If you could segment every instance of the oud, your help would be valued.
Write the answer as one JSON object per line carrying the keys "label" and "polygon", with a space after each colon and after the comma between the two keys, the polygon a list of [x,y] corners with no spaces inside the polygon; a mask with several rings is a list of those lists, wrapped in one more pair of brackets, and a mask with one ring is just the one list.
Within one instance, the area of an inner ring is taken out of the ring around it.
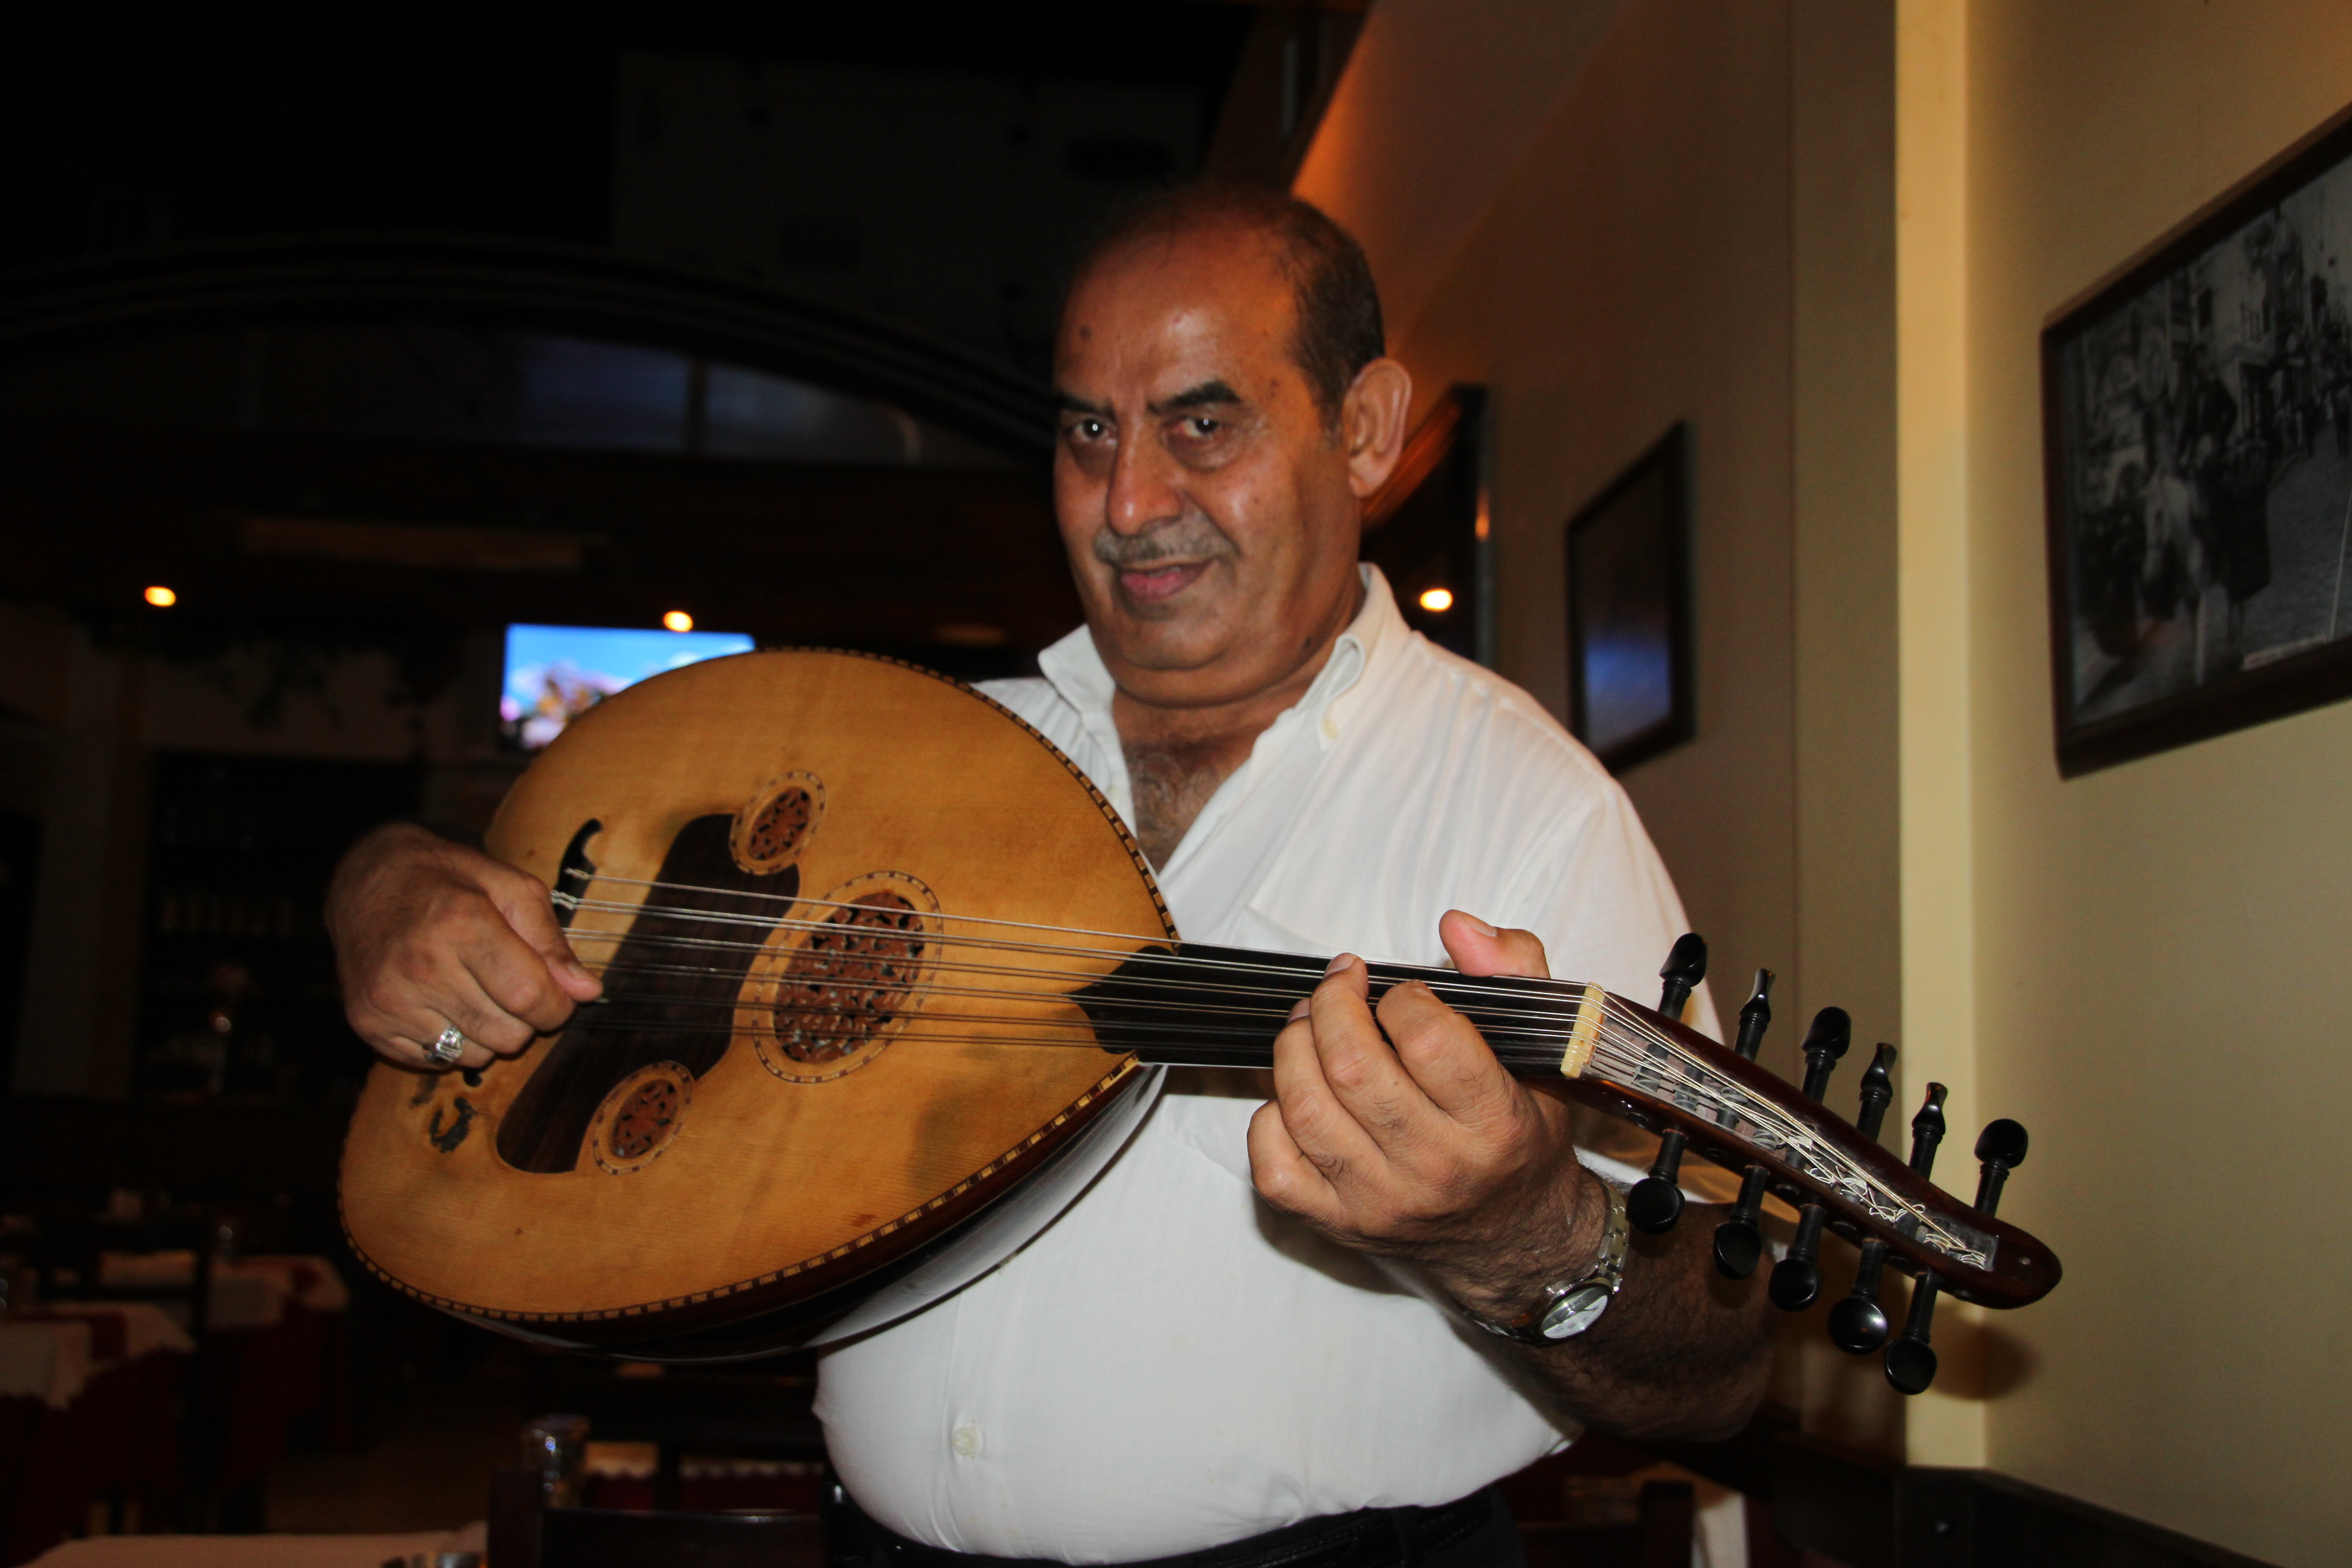
{"label": "oud", "polygon": [[[837,1338],[884,1324],[970,1281],[1042,1228],[1109,1161],[1150,1107],[1164,1066],[1266,1066],[1282,1020],[1323,976],[1326,958],[1208,947],[1181,940],[1137,847],[1101,795],[1044,738],[977,692],[911,667],[852,654],[783,651],[701,662],[631,688],[574,721],[514,786],[489,831],[489,852],[545,881],[575,950],[605,988],[558,1034],[479,1070],[433,1076],[378,1063],[356,1109],[342,1164],[341,1213],[354,1253],[392,1286],[446,1311],[529,1340],[649,1359],[726,1359]],[[1971,1205],[1930,1183],[1942,1091],[1934,1089],[1908,1165],[1878,1145],[1888,1047],[1865,1076],[1859,1127],[1821,1103],[1844,1016],[1826,1009],[1806,1041],[1807,1085],[1794,1089],[1750,1060],[1769,1014],[1762,976],[1733,1049],[1598,986],[1373,963],[1372,991],[1419,979],[1473,1020],[1514,1074],[1663,1134],[1661,1161],[1630,1203],[1637,1225],[1661,1231],[1677,1219],[1676,1163],[1690,1150],[1742,1175],[1741,1197],[1716,1239],[1717,1266],[1743,1276],[1760,1259],[1759,1208],[1769,1192],[1797,1206],[1797,1237],[1772,1277],[1774,1300],[1802,1307],[1819,1291],[1818,1247],[1832,1232],[1863,1247],[1856,1293],[1832,1311],[1832,1334],[1857,1352],[1888,1343],[1889,1378],[1913,1393],[1932,1376],[1931,1313],[1938,1292],[1995,1308],[2031,1303],[2058,1281],[2055,1256],[1995,1214],[2001,1174],[2023,1159],[2023,1130],[1996,1122],[1979,1151],[1989,1174]],[[1895,1339],[1876,1295],[1887,1268],[1916,1279],[1905,1331]],[[1668,966],[1668,1011],[1676,1013],[1705,961],[1687,937]]]}

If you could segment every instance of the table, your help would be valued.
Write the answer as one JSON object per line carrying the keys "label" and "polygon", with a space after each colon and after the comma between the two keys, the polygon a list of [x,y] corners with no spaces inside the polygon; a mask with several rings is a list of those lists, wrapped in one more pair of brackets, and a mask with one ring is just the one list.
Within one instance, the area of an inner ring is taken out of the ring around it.
{"label": "table", "polygon": [[[139,1500],[143,1519],[169,1519],[183,1492],[183,1466],[194,1472],[199,1492],[215,1498],[256,1486],[285,1449],[291,1424],[314,1414],[330,1447],[350,1440],[345,1325],[350,1292],[330,1259],[307,1256],[262,1256],[219,1263],[213,1272],[202,1348],[186,1331],[186,1301],[88,1300],[48,1303],[0,1321],[0,1565],[22,1563],[82,1525],[95,1499],[112,1496]],[[96,1289],[142,1293],[185,1289],[194,1279],[194,1256],[185,1251],[101,1257]],[[192,1406],[199,1447],[182,1455],[179,1410]]]}
{"label": "table", "polygon": [[454,1531],[387,1535],[110,1536],[67,1542],[35,1560],[34,1568],[376,1568],[389,1559],[424,1552],[484,1552],[485,1526],[479,1521]]}
{"label": "table", "polygon": [[0,1563],[19,1563],[82,1524],[93,1500],[110,1493],[153,1506],[168,1501],[177,1489],[179,1456],[174,1415],[192,1340],[154,1303],[70,1302],[22,1311],[0,1322]]}

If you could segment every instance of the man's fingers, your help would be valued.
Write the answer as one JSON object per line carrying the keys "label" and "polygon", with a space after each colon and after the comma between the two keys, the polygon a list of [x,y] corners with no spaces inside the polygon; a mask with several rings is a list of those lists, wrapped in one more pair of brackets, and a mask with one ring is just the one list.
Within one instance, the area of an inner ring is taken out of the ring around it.
{"label": "man's fingers", "polygon": [[379,1054],[400,1066],[423,1068],[434,1073],[464,1069],[478,1069],[498,1059],[495,1055],[469,1039],[464,1043],[459,1058],[446,1065],[431,1055],[427,1045],[404,1037],[393,1037],[389,1047],[378,1046]]}
{"label": "man's fingers", "polygon": [[562,1026],[574,1010],[574,997],[558,983],[558,971],[518,931],[507,924],[501,910],[485,910],[482,917],[458,942],[454,951],[468,976],[502,1014],[523,1022],[535,1032],[551,1032]]}
{"label": "man's fingers", "polygon": [[460,970],[404,997],[391,1032],[406,1038],[430,1044],[446,1026],[456,1026],[469,1042],[499,1056],[513,1056],[526,1047],[539,1032],[531,1024],[507,1012],[470,974]]}
{"label": "man's fingers", "polygon": [[1368,1005],[1369,974],[1361,961],[1349,954],[1334,961],[1333,969],[1310,999],[1313,1043],[1324,1082],[1339,1106],[1392,1160],[1424,1140],[1429,1101],[1382,1037]]}
{"label": "man's fingers", "polygon": [[1475,1132],[1503,1123],[1517,1114],[1520,1089],[1472,1022],[1441,1000],[1427,985],[1415,982],[1391,988],[1378,1008],[1378,1022],[1394,1045],[1396,1056],[1414,1083],[1434,1107],[1462,1127]]}
{"label": "man's fingers", "polygon": [[527,1047],[540,1032],[531,1023],[510,1013],[476,982],[446,998],[440,1009],[450,1024],[459,1029],[469,1041],[482,1045],[500,1057],[512,1057]]}
{"label": "man's fingers", "polygon": [[601,983],[579,961],[562,927],[555,921],[547,886],[527,874],[499,867],[504,875],[485,879],[485,890],[512,930],[540,956],[551,979],[572,1001],[585,1001],[600,994]]}
{"label": "man's fingers", "polygon": [[[1288,1134],[1302,1155],[1328,1178],[1347,1171],[1373,1169],[1382,1163],[1381,1152],[1360,1121],[1338,1100],[1326,1077],[1318,1034],[1325,1026],[1313,1016],[1296,1017],[1276,1037],[1274,1051],[1275,1100]],[[1360,995],[1355,1004],[1363,1029],[1378,1037]]]}
{"label": "man's fingers", "polygon": [[1528,931],[1496,927],[1458,909],[1443,915],[1438,925],[1441,942],[1461,973],[1473,976],[1506,975],[1532,978],[1549,978],[1548,960],[1541,941]]}
{"label": "man's fingers", "polygon": [[1345,1215],[1328,1177],[1304,1154],[1290,1133],[1278,1103],[1269,1102],[1254,1113],[1248,1131],[1247,1143],[1254,1183],[1258,1193],[1272,1205],[1325,1226],[1339,1224]]}

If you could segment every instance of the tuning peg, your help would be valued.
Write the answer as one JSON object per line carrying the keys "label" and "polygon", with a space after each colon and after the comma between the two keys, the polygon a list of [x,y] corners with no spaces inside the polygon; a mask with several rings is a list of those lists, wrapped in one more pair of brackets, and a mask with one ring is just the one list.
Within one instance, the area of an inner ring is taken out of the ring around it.
{"label": "tuning peg", "polygon": [[1738,1055],[1751,1061],[1755,1060],[1772,1016],[1769,1002],[1769,993],[1776,978],[1774,972],[1760,968],[1756,971],[1752,995],[1741,1009],[1734,1049]]}
{"label": "tuning peg", "polygon": [[1888,1244],[1874,1238],[1862,1244],[1854,1284],[1849,1295],[1831,1309],[1827,1325],[1830,1337],[1842,1350],[1853,1354],[1865,1354],[1886,1343],[1891,1327],[1878,1299]]}
{"label": "tuning peg", "polygon": [[1635,1227],[1648,1234],[1662,1234],[1673,1228],[1684,1206],[1684,1197],[1678,1184],[1678,1165],[1688,1142],[1685,1132],[1671,1130],[1661,1137],[1659,1153],[1648,1175],[1634,1184],[1628,1193],[1626,1200],[1629,1219]]}
{"label": "tuning peg", "polygon": [[1807,1066],[1801,1091],[1807,1098],[1819,1101],[1823,1098],[1833,1066],[1846,1052],[1851,1043],[1851,1018],[1843,1009],[1832,1006],[1823,1008],[1816,1014],[1801,1047]]}
{"label": "tuning peg", "polygon": [[1798,1228],[1785,1257],[1777,1264],[1769,1278],[1769,1295],[1774,1305],[1785,1310],[1797,1311],[1810,1306],[1819,1296],[1822,1279],[1816,1260],[1828,1212],[1824,1205],[1808,1204],[1801,1206]]}
{"label": "tuning peg", "polygon": [[1658,1012],[1670,1020],[1680,1021],[1691,993],[1705,978],[1708,952],[1704,939],[1696,932],[1686,932],[1675,942],[1659,973],[1663,985]]}
{"label": "tuning peg", "polygon": [[1916,1395],[1930,1385],[1937,1369],[1937,1357],[1929,1343],[1935,1305],[1939,1288],[1936,1276],[1923,1272],[1915,1283],[1908,1317],[1903,1334],[1886,1346],[1885,1363],[1885,1374],[1890,1384],[1906,1395]]}
{"label": "tuning peg", "polygon": [[1947,1131],[1943,1106],[1948,1091],[1944,1084],[1929,1082],[1924,1106],[1912,1121],[1912,1144],[1908,1165],[1914,1173],[1924,1178],[1931,1177],[1937,1149]]}
{"label": "tuning peg", "polygon": [[1977,1142],[1974,1152],[1981,1163],[1980,1180],[1974,1206],[1989,1216],[1996,1213],[2008,1172],[2023,1163],[2029,1143],[2026,1130],[2015,1121],[2001,1118],[1988,1124]]}
{"label": "tuning peg", "polygon": [[1715,1264],[1720,1273],[1734,1279],[1746,1279],[1753,1272],[1764,1247],[1760,1228],[1760,1208],[1769,1175],[1764,1166],[1748,1166],[1731,1216],[1717,1226],[1713,1246]]}
{"label": "tuning peg", "polygon": [[1892,1101],[1893,1088],[1888,1068],[1896,1058],[1895,1047],[1881,1042],[1876,1047],[1873,1060],[1863,1075],[1860,1086],[1860,1110],[1855,1124],[1864,1137],[1874,1141],[1878,1138],[1884,1117]]}

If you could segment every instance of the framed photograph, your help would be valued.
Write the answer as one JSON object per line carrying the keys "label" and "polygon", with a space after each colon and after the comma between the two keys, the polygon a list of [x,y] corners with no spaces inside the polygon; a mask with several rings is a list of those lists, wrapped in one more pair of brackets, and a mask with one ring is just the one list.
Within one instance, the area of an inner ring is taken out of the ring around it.
{"label": "framed photograph", "polygon": [[1570,519],[1566,530],[1570,729],[1612,773],[1621,773],[1689,740],[1696,731],[1688,560],[1688,426],[1680,423]]}
{"label": "framed photograph", "polygon": [[2056,751],[2061,773],[2069,777],[2352,696],[2352,120],[2340,118],[2053,320],[2042,340]]}

